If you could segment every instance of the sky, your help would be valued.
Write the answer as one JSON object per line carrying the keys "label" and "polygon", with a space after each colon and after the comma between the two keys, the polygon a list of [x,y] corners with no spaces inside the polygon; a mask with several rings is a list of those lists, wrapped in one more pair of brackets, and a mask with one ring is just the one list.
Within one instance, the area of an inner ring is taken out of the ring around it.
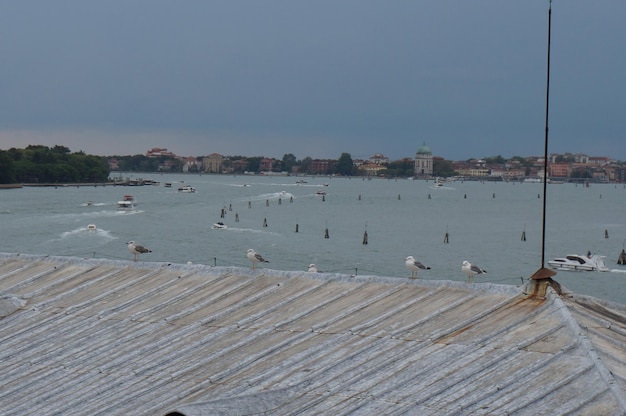
{"label": "sky", "polygon": [[[156,146],[186,157],[213,154],[276,157],[292,152],[297,158],[337,158],[346,151],[354,158],[367,158],[379,152],[393,160],[413,156],[425,142],[434,155],[454,160],[495,156],[536,156],[544,154],[549,0],[109,0],[105,1],[65,0],[0,0],[0,149],[23,148],[31,144],[56,145],[103,156],[141,154]],[[549,153],[580,153],[626,160],[626,24],[626,0],[553,0],[552,7],[549,104]]]}

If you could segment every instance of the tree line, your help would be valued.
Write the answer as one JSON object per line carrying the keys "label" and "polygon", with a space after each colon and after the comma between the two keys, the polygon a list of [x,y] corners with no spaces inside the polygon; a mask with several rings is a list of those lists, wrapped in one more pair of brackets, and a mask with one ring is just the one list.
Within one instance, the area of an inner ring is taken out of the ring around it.
{"label": "tree line", "polygon": [[[51,148],[43,145],[30,145],[24,149],[0,150],[0,184],[21,183],[79,183],[104,182],[108,180],[110,171],[108,162],[110,157],[88,155],[81,151],[72,153],[68,147],[57,145]],[[342,153],[326,172],[312,171],[313,158],[306,157],[299,161],[293,153],[286,153],[282,159],[273,160],[272,172],[291,172],[296,171],[301,174],[335,174],[343,176],[356,176],[366,174],[355,166],[350,153]],[[132,172],[183,172],[183,162],[178,158],[170,156],[150,157],[143,155],[131,155],[127,156],[114,156],[118,170]],[[230,168],[232,172],[259,172],[262,157],[231,156],[224,159],[224,167]],[[414,175],[414,160],[408,158],[384,164],[387,168],[378,174],[385,177],[408,177]],[[454,172],[450,162],[434,159],[434,169],[437,176],[451,176]],[[189,172],[199,171],[199,165],[189,167]],[[237,165],[235,170],[234,161],[246,161]],[[198,162],[203,158],[199,157]]]}
{"label": "tree line", "polygon": [[109,172],[107,159],[99,156],[88,155],[81,151],[72,153],[69,148],[57,145],[51,148],[43,145],[30,145],[24,149],[12,148],[8,150],[0,150],[0,183],[6,184],[17,183],[79,183],[104,182],[108,180]]}

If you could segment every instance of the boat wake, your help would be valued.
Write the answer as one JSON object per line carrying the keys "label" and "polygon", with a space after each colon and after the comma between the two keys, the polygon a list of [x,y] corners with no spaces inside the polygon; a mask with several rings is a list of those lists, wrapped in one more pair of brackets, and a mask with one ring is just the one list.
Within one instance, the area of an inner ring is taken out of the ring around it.
{"label": "boat wake", "polygon": [[284,200],[287,199],[294,198],[294,195],[290,193],[285,191],[284,191],[279,192],[262,194],[248,198],[251,200],[254,201],[275,200],[282,199]]}
{"label": "boat wake", "polygon": [[73,221],[80,220],[98,218],[114,217],[120,215],[128,215],[142,213],[145,211],[139,210],[130,210],[126,211],[122,210],[101,210],[99,211],[95,211],[76,213],[72,213],[54,214],[41,218],[44,219],[50,219],[59,222]]}
{"label": "boat wake", "polygon": [[224,228],[211,228],[211,230],[213,230],[218,231],[222,233],[224,232],[245,233],[258,234],[273,235],[280,236],[281,234],[275,232],[264,230],[244,228],[235,228],[228,226],[230,227]]}
{"label": "boat wake", "polygon": [[431,186],[430,185],[430,189],[442,190],[449,191],[456,190],[456,188],[447,186],[435,185]]}
{"label": "boat wake", "polygon": [[103,206],[110,205],[112,204],[104,203],[100,203],[86,202],[79,205],[84,207],[88,206]]}
{"label": "boat wake", "polygon": [[226,186],[239,187],[250,187],[250,184],[244,183],[245,184],[231,183],[230,184],[226,184]]}
{"label": "boat wake", "polygon": [[130,215],[143,213],[146,211],[140,210],[118,210],[114,212],[113,215]]}
{"label": "boat wake", "polygon": [[96,228],[91,228],[88,224],[88,226],[77,228],[73,230],[61,233],[60,238],[61,240],[69,238],[85,237],[86,238],[98,237],[110,240],[118,239],[110,233],[110,231]]}

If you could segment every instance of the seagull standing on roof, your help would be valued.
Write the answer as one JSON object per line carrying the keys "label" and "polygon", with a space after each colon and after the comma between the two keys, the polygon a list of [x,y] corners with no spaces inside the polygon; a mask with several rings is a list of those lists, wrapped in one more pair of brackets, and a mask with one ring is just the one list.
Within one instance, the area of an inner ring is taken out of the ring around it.
{"label": "seagull standing on roof", "polygon": [[488,272],[487,271],[477,266],[472,264],[466,260],[462,262],[462,271],[467,275],[469,283],[473,282],[473,276],[481,274],[485,274]]}
{"label": "seagull standing on roof", "polygon": [[430,267],[426,266],[420,262],[415,260],[413,256],[409,256],[405,258],[405,264],[407,268],[407,269],[411,270],[411,274],[412,272],[411,278],[416,278],[417,276],[417,272],[420,270],[427,270],[431,269]]}
{"label": "seagull standing on roof", "polygon": [[134,261],[137,261],[137,255],[139,254],[152,252],[153,251],[142,246],[137,244],[133,241],[128,241],[127,246],[130,252],[133,253],[134,257]]}
{"label": "seagull standing on roof", "polygon": [[257,261],[258,262],[267,263],[269,263],[269,261],[264,259],[260,254],[256,253],[254,249],[248,249],[247,252],[247,257],[252,263],[252,269],[255,270]]}

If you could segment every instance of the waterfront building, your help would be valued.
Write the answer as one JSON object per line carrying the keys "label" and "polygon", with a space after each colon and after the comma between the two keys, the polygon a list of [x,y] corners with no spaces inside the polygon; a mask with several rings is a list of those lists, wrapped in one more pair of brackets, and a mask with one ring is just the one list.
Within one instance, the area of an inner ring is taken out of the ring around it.
{"label": "waterfront building", "polygon": [[310,174],[330,174],[334,168],[336,164],[337,160],[327,159],[315,159],[311,161],[310,170]]}
{"label": "waterfront building", "polygon": [[475,177],[485,177],[490,176],[490,169],[484,168],[475,168],[471,167],[473,168],[464,169],[460,169],[457,171],[460,176]]}
{"label": "waterfront building", "polygon": [[167,148],[152,148],[146,152],[146,157],[153,158],[161,157],[162,156],[174,157],[177,156],[173,153],[167,150]]}
{"label": "waterfront building", "polygon": [[183,161],[183,165],[182,169],[184,173],[191,172],[197,172],[198,170],[198,160],[194,157],[190,156],[192,157],[184,157],[180,159]]}
{"label": "waterfront building", "polygon": [[433,172],[433,157],[430,148],[424,143],[417,151],[415,159],[415,176],[432,176]]}
{"label": "waterfront building", "polygon": [[549,163],[549,177],[557,177],[566,178],[570,176],[571,172],[571,167],[569,163]]}
{"label": "waterfront building", "polygon": [[215,153],[210,154],[210,155],[203,158],[203,163],[204,171],[208,173],[222,173],[222,166],[224,158],[221,154]]}
{"label": "waterfront building", "polygon": [[375,163],[370,161],[366,161],[366,162],[360,165],[360,169],[368,176],[376,176],[380,173],[379,172],[387,169],[387,167],[379,163]]}
{"label": "waterfront building", "polygon": [[389,158],[380,153],[376,153],[376,154],[370,157],[369,160],[370,162],[378,165],[389,162]]}

